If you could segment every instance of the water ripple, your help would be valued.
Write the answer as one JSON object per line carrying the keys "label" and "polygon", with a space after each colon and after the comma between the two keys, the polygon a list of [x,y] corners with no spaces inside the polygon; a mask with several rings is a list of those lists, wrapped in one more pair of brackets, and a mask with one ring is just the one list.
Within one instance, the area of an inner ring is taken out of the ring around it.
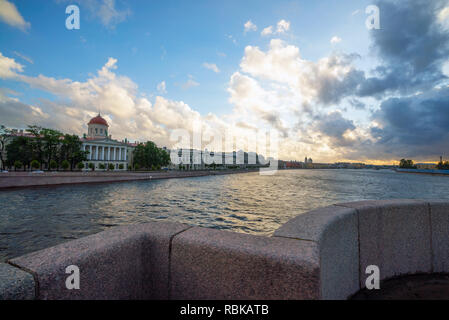
{"label": "water ripple", "polygon": [[102,231],[113,226],[154,221],[169,221],[238,232],[265,235],[271,235],[279,226],[300,213],[333,203],[369,199],[408,198],[449,199],[449,177],[403,174],[387,170],[290,170],[280,172],[273,176],[262,176],[257,173],[179,179],[88,185],[78,185],[4,191],[0,191],[0,261],[60,243]]}

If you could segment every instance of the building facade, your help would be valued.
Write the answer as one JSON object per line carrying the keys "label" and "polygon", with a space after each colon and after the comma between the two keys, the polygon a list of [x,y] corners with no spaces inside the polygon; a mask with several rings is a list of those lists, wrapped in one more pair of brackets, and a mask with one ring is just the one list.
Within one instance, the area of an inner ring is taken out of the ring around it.
{"label": "building facade", "polygon": [[241,150],[232,152],[217,152],[205,150],[187,149],[176,149],[172,150],[165,150],[170,153],[171,162],[170,167],[171,169],[198,170],[203,170],[212,167],[220,169],[239,168],[241,169],[246,168],[254,168],[259,167],[262,165],[260,160],[265,161],[263,157],[254,152],[245,152]]}
{"label": "building facade", "polygon": [[122,141],[114,140],[109,133],[109,126],[106,120],[99,114],[88,122],[88,132],[81,140],[83,143],[83,150],[88,151],[87,160],[85,163],[87,169],[89,163],[93,163],[96,170],[100,169],[102,163],[107,170],[110,164],[114,165],[114,170],[119,170],[126,171],[132,164],[132,156],[135,144],[130,143],[126,140]]}

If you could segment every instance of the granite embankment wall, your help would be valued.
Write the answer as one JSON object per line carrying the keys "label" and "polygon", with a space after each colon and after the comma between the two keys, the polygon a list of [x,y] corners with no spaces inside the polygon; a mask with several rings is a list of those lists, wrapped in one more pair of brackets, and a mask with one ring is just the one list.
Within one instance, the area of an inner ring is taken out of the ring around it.
{"label": "granite embankment wall", "polygon": [[219,175],[257,171],[257,169],[246,170],[221,170],[213,171],[209,170],[199,171],[171,171],[163,172],[159,171],[155,172],[70,172],[45,172],[41,173],[23,172],[18,172],[0,173],[0,189],[26,187],[44,186],[70,184],[91,183],[119,182],[139,180],[144,180],[195,177],[213,175]]}
{"label": "granite embankment wall", "polygon": [[[346,299],[365,286],[365,268],[370,265],[378,265],[381,280],[405,274],[449,272],[449,201],[386,200],[382,201],[367,201],[337,204],[298,215],[278,229],[271,238],[171,223],[158,222],[112,228],[103,232],[19,257],[0,265],[0,298],[7,299]],[[80,271],[80,289],[67,290],[65,282],[68,275],[65,271],[68,265],[77,265]]]}
{"label": "granite embankment wall", "polygon": [[440,175],[449,176],[449,170],[428,169],[408,169],[396,168],[395,170],[396,172],[405,173],[425,174],[436,175]]}

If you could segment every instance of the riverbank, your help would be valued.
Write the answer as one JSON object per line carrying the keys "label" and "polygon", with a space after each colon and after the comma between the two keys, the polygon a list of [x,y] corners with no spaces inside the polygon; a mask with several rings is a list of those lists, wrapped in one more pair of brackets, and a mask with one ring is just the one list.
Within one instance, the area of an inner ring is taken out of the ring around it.
{"label": "riverbank", "polygon": [[395,171],[401,173],[410,173],[419,174],[436,175],[449,176],[449,170],[445,170],[429,169],[406,169],[396,168]]}
{"label": "riverbank", "polygon": [[81,172],[44,172],[40,173],[26,172],[16,172],[0,173],[0,189],[23,188],[29,187],[58,185],[75,184],[119,182],[142,180],[152,180],[163,179],[180,178],[197,177],[215,175],[222,175],[253,172],[257,172],[259,169],[240,169],[238,170],[226,170],[214,171],[210,170],[196,171],[163,171],[141,172]]}

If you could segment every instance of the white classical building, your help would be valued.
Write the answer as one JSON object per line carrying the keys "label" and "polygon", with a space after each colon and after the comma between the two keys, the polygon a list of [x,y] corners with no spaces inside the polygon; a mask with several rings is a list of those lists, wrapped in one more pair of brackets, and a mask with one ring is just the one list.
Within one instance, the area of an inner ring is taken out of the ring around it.
{"label": "white classical building", "polygon": [[89,163],[94,163],[96,171],[100,168],[100,164],[104,165],[107,170],[109,164],[113,164],[115,170],[128,170],[128,166],[132,166],[132,154],[136,144],[129,143],[127,140],[121,142],[113,139],[108,134],[108,130],[109,126],[106,120],[99,114],[88,122],[88,133],[81,139],[83,143],[83,150],[90,152],[87,156],[88,159],[85,163],[87,169]]}

